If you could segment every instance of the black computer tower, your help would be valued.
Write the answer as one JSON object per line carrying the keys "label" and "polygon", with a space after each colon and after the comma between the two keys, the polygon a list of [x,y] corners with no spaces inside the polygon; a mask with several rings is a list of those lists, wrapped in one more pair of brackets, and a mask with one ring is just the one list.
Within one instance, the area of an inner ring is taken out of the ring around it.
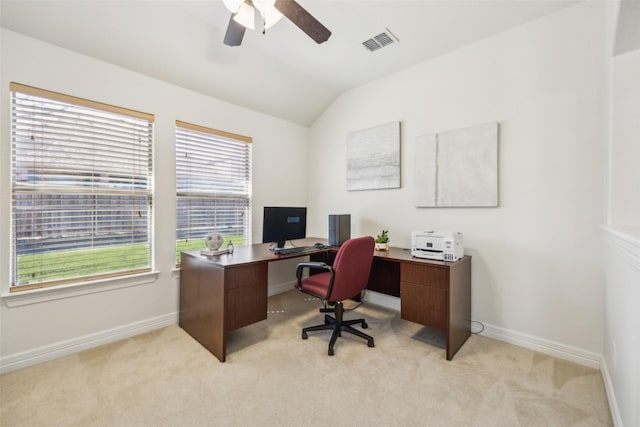
{"label": "black computer tower", "polygon": [[334,246],[338,246],[350,239],[350,214],[332,215],[329,215],[328,238],[328,244]]}

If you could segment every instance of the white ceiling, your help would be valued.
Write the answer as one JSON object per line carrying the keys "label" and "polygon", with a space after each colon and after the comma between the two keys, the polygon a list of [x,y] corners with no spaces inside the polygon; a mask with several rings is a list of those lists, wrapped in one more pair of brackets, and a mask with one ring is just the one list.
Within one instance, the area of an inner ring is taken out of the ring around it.
{"label": "white ceiling", "polygon": [[[285,18],[265,33],[247,30],[241,47],[227,47],[222,42],[230,15],[220,0],[178,1],[77,0],[65,1],[1,0],[0,5],[0,20],[2,27],[223,100],[293,122],[308,126],[344,91],[530,21],[576,3],[576,0],[394,0],[297,0],[301,4],[333,33],[327,42],[318,45]],[[361,43],[388,28],[400,41],[371,53]]]}

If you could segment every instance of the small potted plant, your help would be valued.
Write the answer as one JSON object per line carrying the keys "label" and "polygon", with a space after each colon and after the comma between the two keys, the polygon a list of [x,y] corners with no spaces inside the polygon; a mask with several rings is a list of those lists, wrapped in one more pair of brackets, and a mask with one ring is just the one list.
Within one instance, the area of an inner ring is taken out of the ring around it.
{"label": "small potted plant", "polygon": [[381,234],[377,235],[375,239],[375,250],[378,251],[385,251],[389,249],[389,243],[388,230],[382,230]]}

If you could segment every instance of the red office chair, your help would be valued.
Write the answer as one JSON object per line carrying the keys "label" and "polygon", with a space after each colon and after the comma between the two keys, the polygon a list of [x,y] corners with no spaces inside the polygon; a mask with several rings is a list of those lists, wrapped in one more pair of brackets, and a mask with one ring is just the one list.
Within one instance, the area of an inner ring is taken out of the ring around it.
{"label": "red office chair", "polygon": [[[367,340],[369,347],[374,347],[374,338],[350,326],[359,323],[365,330],[368,326],[364,319],[348,320],[343,320],[344,307],[342,301],[359,295],[367,285],[371,268],[375,244],[373,237],[367,236],[349,240],[342,244],[336,255],[332,267],[322,262],[305,262],[298,265],[296,274],[297,278],[296,289],[323,300],[324,306],[319,312],[335,312],[335,317],[325,315],[324,324],[303,328],[302,333],[302,338],[307,340],[309,331],[328,330],[333,330],[328,349],[328,355],[334,355],[334,345],[341,332],[348,332]],[[305,268],[312,270],[323,270],[321,272],[302,279],[302,274]],[[327,304],[334,307],[328,309]]]}

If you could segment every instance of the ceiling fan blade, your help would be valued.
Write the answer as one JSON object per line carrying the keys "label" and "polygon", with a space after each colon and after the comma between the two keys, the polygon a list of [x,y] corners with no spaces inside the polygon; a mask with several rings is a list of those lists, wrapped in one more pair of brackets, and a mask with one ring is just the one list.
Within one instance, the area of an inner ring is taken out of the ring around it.
{"label": "ceiling fan blade", "polygon": [[275,4],[275,8],[279,11],[315,41],[319,44],[325,42],[330,37],[331,32],[307,11],[294,0],[276,0]]}
{"label": "ceiling fan blade", "polygon": [[246,28],[237,22],[233,19],[234,15],[232,14],[230,18],[227,30],[225,34],[224,40],[224,44],[230,46],[237,46],[241,45]]}

